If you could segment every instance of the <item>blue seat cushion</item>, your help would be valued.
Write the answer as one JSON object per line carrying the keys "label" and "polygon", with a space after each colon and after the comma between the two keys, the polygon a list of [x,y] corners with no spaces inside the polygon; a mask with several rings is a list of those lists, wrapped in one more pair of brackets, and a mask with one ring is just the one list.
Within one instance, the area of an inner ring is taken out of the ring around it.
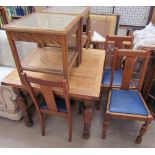
{"label": "blue seat cushion", "polygon": [[[114,86],[121,86],[122,79],[123,75],[123,71],[121,70],[115,70],[114,74],[113,85]],[[105,69],[103,74],[102,83],[104,85],[110,85],[110,83],[112,71],[111,69]]]}
{"label": "blue seat cushion", "polygon": [[[65,99],[59,97],[55,97],[55,101],[57,106],[58,111],[61,112],[67,112],[66,104]],[[42,99],[39,99],[40,108],[44,109],[48,109],[47,105],[44,99],[45,98],[40,98]],[[71,99],[71,105],[75,104],[74,103]]]}
{"label": "blue seat cushion", "polygon": [[134,90],[122,90],[112,89],[111,94],[110,102],[110,106],[109,108],[110,112],[119,113],[131,114],[138,115],[148,116],[149,114],[140,95],[139,96],[139,92]]}

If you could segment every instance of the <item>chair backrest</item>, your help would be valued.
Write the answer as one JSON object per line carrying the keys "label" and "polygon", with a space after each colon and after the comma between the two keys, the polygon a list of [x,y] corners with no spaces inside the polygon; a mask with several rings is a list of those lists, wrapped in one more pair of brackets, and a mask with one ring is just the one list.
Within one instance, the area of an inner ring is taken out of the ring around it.
{"label": "chair backrest", "polygon": [[94,31],[95,31],[104,37],[106,37],[106,35],[113,35],[117,33],[118,26],[119,20],[119,15],[108,15],[102,14],[104,15],[100,14],[101,15],[95,14],[91,14],[90,16],[91,32],[91,36],[93,36]]}
{"label": "chair backrest", "polygon": [[8,24],[9,20],[8,19],[7,13],[4,7],[0,6],[0,24]]}
{"label": "chair backrest", "polygon": [[126,44],[124,43],[127,43],[129,47],[130,50],[132,48],[133,40],[133,36],[126,36],[112,35],[107,35],[106,38],[106,42],[105,47],[106,45],[105,49],[107,49],[109,44],[114,44],[115,48],[122,49],[123,49]]}
{"label": "chair backrest", "polygon": [[116,68],[117,64],[117,60],[121,57],[124,57],[125,59],[124,65],[123,68],[123,75],[120,89],[129,89],[131,85],[133,79],[134,69],[135,63],[138,61],[135,61],[139,58],[143,59],[143,64],[141,74],[136,84],[134,89],[141,91],[142,86],[144,79],[145,73],[147,68],[148,60],[149,62],[150,52],[148,51],[142,50],[138,50],[120,49],[116,49],[116,51],[114,53],[112,68],[112,72],[110,84],[110,88],[112,88],[112,85],[114,77],[114,72]]}
{"label": "chair backrest", "polygon": [[33,84],[37,84],[39,87],[39,92],[41,92],[44,97],[44,98],[46,102],[47,108],[48,106],[48,111],[49,111],[54,114],[59,113],[56,103],[54,95],[53,88],[56,89],[62,89],[61,97],[62,95],[65,100],[66,106],[66,108],[68,113],[71,112],[70,99],[68,91],[68,87],[67,83],[65,79],[61,81],[53,81],[40,79],[33,77],[29,76],[25,73],[22,73],[22,77],[27,88],[30,94],[37,109],[38,110],[40,110],[39,106],[39,102],[38,101],[33,87],[32,86]]}
{"label": "chair backrest", "polygon": [[[115,48],[122,49],[126,49],[126,48],[130,49],[132,48],[133,40],[133,36],[125,36],[111,35],[107,35],[106,37],[106,41],[104,46],[105,46],[106,53],[105,64],[105,69],[107,69],[111,68],[112,64],[112,60],[113,54],[115,50]],[[118,61],[117,59],[117,68],[120,68],[122,59],[121,57]]]}

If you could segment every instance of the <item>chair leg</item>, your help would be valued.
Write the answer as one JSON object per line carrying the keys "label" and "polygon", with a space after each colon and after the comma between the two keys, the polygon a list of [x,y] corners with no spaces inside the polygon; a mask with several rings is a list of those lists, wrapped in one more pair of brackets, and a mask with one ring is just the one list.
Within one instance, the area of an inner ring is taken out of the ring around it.
{"label": "chair leg", "polygon": [[71,142],[72,138],[72,119],[69,115],[68,120],[69,132],[69,142]]}
{"label": "chair leg", "polygon": [[148,125],[152,122],[145,121],[145,122],[142,126],[140,130],[140,133],[137,137],[135,141],[135,143],[140,144],[142,141],[142,137],[146,132],[148,128]]}
{"label": "chair leg", "polygon": [[102,97],[101,92],[98,100],[97,100],[96,104],[96,108],[99,112],[100,111],[101,101],[102,101]]}
{"label": "chair leg", "polygon": [[[102,102],[103,103],[103,110],[105,114],[106,111],[107,110],[107,103],[108,103],[108,95],[106,95],[104,94],[107,91],[109,92],[107,94],[109,94],[110,91],[110,89],[106,90],[107,88],[105,89],[105,88],[103,88],[103,86],[101,87],[100,96],[99,96],[99,105],[101,107]],[[102,99],[106,99],[102,101]],[[104,95],[103,94],[104,94]]]}
{"label": "chair leg", "polygon": [[103,88],[101,86],[100,93],[98,101],[97,99],[96,107],[99,112],[100,110],[102,100]]}
{"label": "chair leg", "polygon": [[40,116],[41,128],[42,137],[43,136],[45,136],[45,119],[43,114],[41,112]]}
{"label": "chair leg", "polygon": [[106,113],[108,101],[108,98],[106,98],[106,101],[105,101],[103,110],[104,114]]}
{"label": "chair leg", "polygon": [[79,102],[78,106],[79,104],[78,111],[79,109],[79,114],[82,114],[84,107],[84,103],[83,103],[79,101]]}
{"label": "chair leg", "polygon": [[108,117],[106,113],[105,115],[105,118],[103,122],[103,128],[102,135],[102,139],[106,139],[106,135],[109,124],[110,118],[109,120],[109,115]]}

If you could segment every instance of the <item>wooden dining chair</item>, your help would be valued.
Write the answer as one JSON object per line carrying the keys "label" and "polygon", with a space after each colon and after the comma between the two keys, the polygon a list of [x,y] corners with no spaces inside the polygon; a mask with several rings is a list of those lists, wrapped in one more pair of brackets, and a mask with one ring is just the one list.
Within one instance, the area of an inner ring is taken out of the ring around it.
{"label": "wooden dining chair", "polygon": [[[25,73],[22,73],[22,77],[25,83],[27,89],[31,96],[35,106],[38,113],[40,122],[41,124],[41,128],[42,136],[46,135],[45,134],[45,121],[44,114],[55,115],[66,117],[68,121],[69,129],[69,142],[71,142],[72,136],[72,112],[70,98],[68,91],[68,88],[67,83],[65,79],[61,81],[56,81],[44,80],[29,76]],[[39,87],[39,92],[41,92],[44,98],[41,102],[38,100],[36,94],[35,96],[35,91],[32,86],[33,84],[37,84]],[[62,98],[59,97],[54,94],[53,89],[62,89],[62,95],[61,93]]]}
{"label": "wooden dining chair", "polygon": [[[100,105],[102,98],[102,94],[104,90],[104,88],[110,88],[110,81],[112,73],[112,65],[113,57],[115,49],[120,49],[127,48],[131,49],[132,47],[133,41],[133,37],[131,36],[124,36],[112,35],[108,35],[106,36],[105,49],[106,53],[104,66],[102,79],[101,84],[101,91],[100,96],[98,102],[98,106],[97,104],[98,109],[100,109]],[[123,74],[123,57],[122,57],[118,59],[116,63],[116,69],[114,73],[114,78],[113,82],[112,87],[120,87],[121,85],[122,78]],[[123,44],[126,43],[126,45]],[[127,45],[129,46],[126,46]]]}
{"label": "wooden dining chair", "polygon": [[[106,134],[110,119],[115,118],[125,119],[129,120],[133,120],[146,121],[143,125],[140,130],[140,134],[136,138],[135,142],[139,144],[142,140],[142,137],[145,133],[148,127],[152,120],[152,117],[141,94],[141,90],[144,79],[144,77],[146,70],[150,54],[148,51],[141,50],[137,50],[119,49],[121,50],[117,50],[114,52],[114,56],[112,68],[112,74],[110,82],[110,91],[107,104],[106,110],[104,116],[103,128],[102,137],[104,139],[106,138]],[[112,88],[112,83],[114,79],[114,71],[115,73],[117,59],[121,58],[119,57],[126,57],[123,71],[123,75],[120,88]],[[135,63],[137,58],[142,58],[144,62],[143,65],[143,70],[142,70],[140,78],[135,88],[131,90],[130,86],[132,79],[133,72]]]}

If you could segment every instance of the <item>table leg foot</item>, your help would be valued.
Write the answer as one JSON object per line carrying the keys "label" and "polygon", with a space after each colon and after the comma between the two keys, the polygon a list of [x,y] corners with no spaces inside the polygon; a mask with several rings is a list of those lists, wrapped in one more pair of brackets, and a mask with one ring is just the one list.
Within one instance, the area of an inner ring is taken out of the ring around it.
{"label": "table leg foot", "polygon": [[84,139],[89,139],[90,135],[90,131],[92,116],[92,108],[90,106],[86,106],[84,112],[84,121],[83,136]]}
{"label": "table leg foot", "polygon": [[83,137],[85,139],[89,139],[90,135],[90,124],[88,123],[84,123]]}
{"label": "table leg foot", "polygon": [[30,127],[34,124],[33,123],[32,119],[28,110],[28,106],[23,95],[22,96],[22,91],[21,93],[18,89],[18,92],[17,90],[15,91],[17,95],[17,100],[16,101],[18,105],[20,110],[21,110],[23,114],[23,118],[26,125],[26,126]]}

